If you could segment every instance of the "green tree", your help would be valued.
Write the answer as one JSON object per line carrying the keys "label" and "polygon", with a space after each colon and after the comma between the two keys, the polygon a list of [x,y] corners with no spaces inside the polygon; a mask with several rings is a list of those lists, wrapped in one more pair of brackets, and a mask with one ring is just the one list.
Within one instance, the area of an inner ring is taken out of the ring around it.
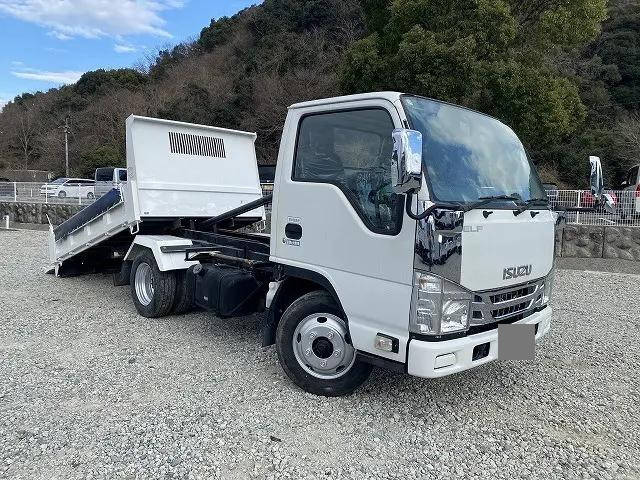
{"label": "green tree", "polygon": [[615,65],[619,74],[619,78],[608,82],[609,89],[616,102],[627,109],[640,109],[640,2],[617,0],[612,2],[609,11],[609,18],[603,25],[602,34],[592,46],[591,52],[601,58],[604,64]]}
{"label": "green tree", "polygon": [[576,47],[594,37],[605,14],[605,0],[578,0],[571,2],[540,0],[521,1],[493,0],[396,0],[392,2],[368,0],[365,7],[367,23],[378,30],[351,46],[341,68],[341,84],[344,91],[350,93],[386,89],[405,91],[469,106],[496,116],[512,126],[523,139],[536,160],[544,160],[550,146],[560,144],[566,136],[574,132],[585,118],[586,110],[580,99],[577,85],[547,61],[548,54]]}
{"label": "green tree", "polygon": [[231,17],[222,17],[217,20],[212,18],[210,25],[202,30],[197,43],[204,51],[211,51],[215,48],[226,43],[232,35],[234,30],[237,26],[238,15]]}
{"label": "green tree", "polygon": [[139,88],[147,82],[147,76],[136,70],[128,68],[122,69],[106,70],[100,69],[83,74],[73,88],[76,94],[83,96],[98,95],[104,95],[117,88],[125,88],[130,90],[134,90]]}
{"label": "green tree", "polygon": [[94,178],[95,170],[101,167],[125,167],[127,162],[117,146],[109,145],[101,145],[83,153],[80,158],[80,163],[73,168],[73,174],[86,178]]}

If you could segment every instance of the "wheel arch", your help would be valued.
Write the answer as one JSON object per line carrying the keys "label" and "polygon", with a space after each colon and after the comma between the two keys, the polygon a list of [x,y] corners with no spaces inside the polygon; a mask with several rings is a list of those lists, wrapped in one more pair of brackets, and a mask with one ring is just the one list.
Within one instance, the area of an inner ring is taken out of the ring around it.
{"label": "wheel arch", "polygon": [[185,270],[199,262],[185,260],[185,250],[194,244],[191,240],[169,235],[143,235],[139,234],[135,236],[130,247],[123,260],[126,261],[132,261],[143,251],[149,250],[154,257],[160,271],[181,270]]}
{"label": "wheel arch", "polygon": [[135,259],[135,258],[141,254],[145,251],[150,251],[153,255],[153,251],[150,247],[144,246],[134,242],[130,247],[123,259],[123,263],[127,262],[132,263]]}
{"label": "wheel arch", "polygon": [[284,278],[272,300],[261,326],[262,347],[275,344],[276,330],[281,317],[290,304],[301,296],[312,291],[322,290],[330,294],[342,314],[346,322],[347,318],[341,302],[331,282],[323,275],[317,272],[297,267],[282,265],[282,269]]}

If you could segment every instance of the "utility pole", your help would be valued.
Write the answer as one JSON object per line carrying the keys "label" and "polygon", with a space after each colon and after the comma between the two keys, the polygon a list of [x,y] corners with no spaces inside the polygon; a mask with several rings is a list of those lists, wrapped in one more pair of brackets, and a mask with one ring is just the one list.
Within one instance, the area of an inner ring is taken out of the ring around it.
{"label": "utility pole", "polygon": [[69,116],[68,114],[65,118],[65,124],[63,128],[64,129],[65,139],[65,176],[69,178],[69,155],[68,144],[69,122]]}

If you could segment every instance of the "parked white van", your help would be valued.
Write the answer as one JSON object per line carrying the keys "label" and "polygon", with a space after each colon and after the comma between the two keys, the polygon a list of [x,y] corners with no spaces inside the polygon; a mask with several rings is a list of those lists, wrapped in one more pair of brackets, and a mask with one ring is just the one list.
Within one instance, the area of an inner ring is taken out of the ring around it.
{"label": "parked white van", "polygon": [[97,168],[95,172],[96,196],[100,197],[123,182],[127,181],[127,168],[107,167]]}
{"label": "parked white van", "polygon": [[71,198],[95,198],[94,180],[90,179],[74,178],[70,178],[62,177],[41,186],[40,191],[40,195],[51,197],[56,196],[60,198],[70,197]]}
{"label": "parked white van", "polygon": [[635,216],[640,215],[640,164],[634,166],[629,169],[621,186],[621,190],[623,190],[623,199],[621,203],[624,215],[631,216]]}

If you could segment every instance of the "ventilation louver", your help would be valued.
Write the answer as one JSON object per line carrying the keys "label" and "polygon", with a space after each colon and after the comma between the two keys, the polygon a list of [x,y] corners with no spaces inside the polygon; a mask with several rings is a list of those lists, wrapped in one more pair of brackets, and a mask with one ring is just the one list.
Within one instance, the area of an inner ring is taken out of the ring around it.
{"label": "ventilation louver", "polygon": [[226,158],[226,154],[224,142],[222,138],[174,132],[169,132],[169,140],[171,153],[179,154],[205,156],[217,158]]}

